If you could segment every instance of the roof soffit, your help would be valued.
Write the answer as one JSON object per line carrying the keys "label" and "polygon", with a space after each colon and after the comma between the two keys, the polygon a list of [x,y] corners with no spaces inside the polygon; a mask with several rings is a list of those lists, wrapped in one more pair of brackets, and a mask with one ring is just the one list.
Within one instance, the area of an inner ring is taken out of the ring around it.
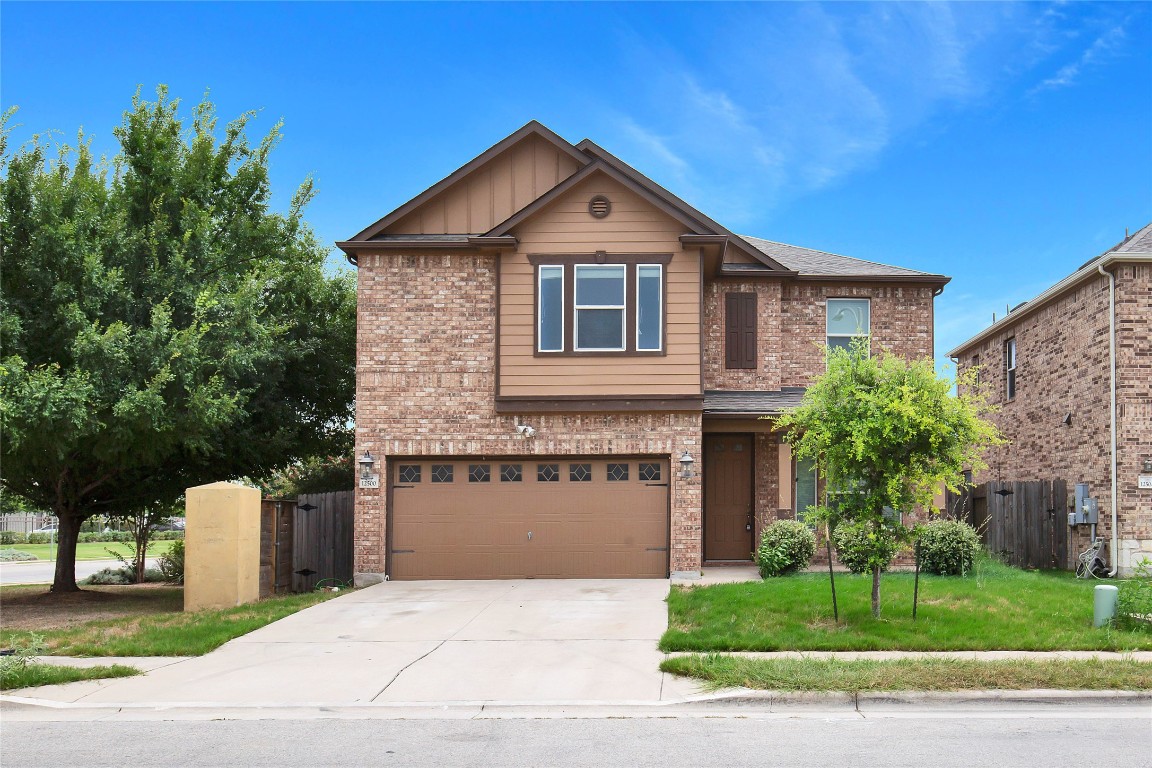
{"label": "roof soffit", "polygon": [[593,161],[590,157],[538,122],[534,120],[494,145],[440,181],[352,237],[351,241],[368,240],[382,233],[390,226],[416,211],[423,205],[435,199],[476,171],[522,142],[532,137],[539,137],[554,146],[562,153],[570,157],[580,166],[585,166]]}

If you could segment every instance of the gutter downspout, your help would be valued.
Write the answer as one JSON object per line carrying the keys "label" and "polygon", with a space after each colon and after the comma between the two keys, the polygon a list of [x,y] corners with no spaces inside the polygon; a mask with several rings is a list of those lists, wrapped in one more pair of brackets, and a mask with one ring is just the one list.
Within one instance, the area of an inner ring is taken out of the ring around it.
{"label": "gutter downspout", "polygon": [[1114,274],[1105,270],[1102,262],[1097,268],[1100,274],[1107,277],[1109,281],[1110,400],[1111,462],[1111,538],[1110,557],[1112,564],[1112,569],[1107,575],[1114,578],[1118,571],[1118,531],[1117,448],[1117,384],[1116,377],[1115,278]]}

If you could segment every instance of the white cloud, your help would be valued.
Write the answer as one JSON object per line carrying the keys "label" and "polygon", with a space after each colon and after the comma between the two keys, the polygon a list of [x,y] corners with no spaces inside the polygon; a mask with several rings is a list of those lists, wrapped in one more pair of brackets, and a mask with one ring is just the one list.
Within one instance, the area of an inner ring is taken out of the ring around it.
{"label": "white cloud", "polygon": [[[639,167],[734,228],[759,219],[781,203],[825,188],[874,165],[889,146],[935,129],[936,117],[953,110],[974,108],[1091,29],[1102,29],[1102,22],[1060,7],[1025,4],[880,3],[874,4],[711,6],[709,33],[693,40],[690,47],[645,32],[625,32],[621,42],[646,86],[614,103],[612,121],[601,134]],[[1084,68],[1103,59],[1124,40],[1123,26],[1113,19],[1076,60],[1051,78],[1051,87],[1074,80]]]}
{"label": "white cloud", "polygon": [[1053,76],[1046,79],[1033,89],[1030,93],[1034,94],[1041,91],[1062,88],[1073,84],[1084,69],[1107,57],[1123,43],[1127,35],[1123,25],[1117,25],[1110,28],[1097,37],[1093,41],[1081,54],[1076,60],[1061,67]]}

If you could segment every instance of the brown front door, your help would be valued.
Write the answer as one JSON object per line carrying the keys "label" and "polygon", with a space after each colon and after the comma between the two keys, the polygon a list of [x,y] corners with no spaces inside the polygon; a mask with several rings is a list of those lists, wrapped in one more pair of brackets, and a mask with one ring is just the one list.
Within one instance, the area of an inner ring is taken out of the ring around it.
{"label": "brown front door", "polygon": [[705,435],[704,484],[705,488],[704,511],[704,557],[705,561],[750,560],[753,547],[752,536],[752,437],[747,435]]}

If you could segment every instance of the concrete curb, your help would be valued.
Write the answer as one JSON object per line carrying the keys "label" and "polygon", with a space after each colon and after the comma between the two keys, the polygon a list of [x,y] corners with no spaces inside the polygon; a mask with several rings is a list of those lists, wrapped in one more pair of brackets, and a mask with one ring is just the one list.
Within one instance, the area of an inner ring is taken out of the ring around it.
{"label": "concrete curb", "polygon": [[341,717],[370,718],[509,718],[723,716],[743,717],[752,714],[800,715],[806,712],[860,716],[882,716],[886,713],[967,713],[1008,710],[1024,713],[1050,709],[1066,714],[1070,708],[1101,710],[1134,709],[1137,716],[1151,718],[1152,691],[996,690],[949,692],[789,692],[736,689],[671,701],[480,701],[348,703],[303,702],[291,704],[276,702],[241,704],[208,701],[183,703],[157,702],[90,703],[52,701],[23,696],[0,695],[0,704],[6,717],[18,714],[76,719],[102,719],[112,716],[149,719],[307,719]]}

